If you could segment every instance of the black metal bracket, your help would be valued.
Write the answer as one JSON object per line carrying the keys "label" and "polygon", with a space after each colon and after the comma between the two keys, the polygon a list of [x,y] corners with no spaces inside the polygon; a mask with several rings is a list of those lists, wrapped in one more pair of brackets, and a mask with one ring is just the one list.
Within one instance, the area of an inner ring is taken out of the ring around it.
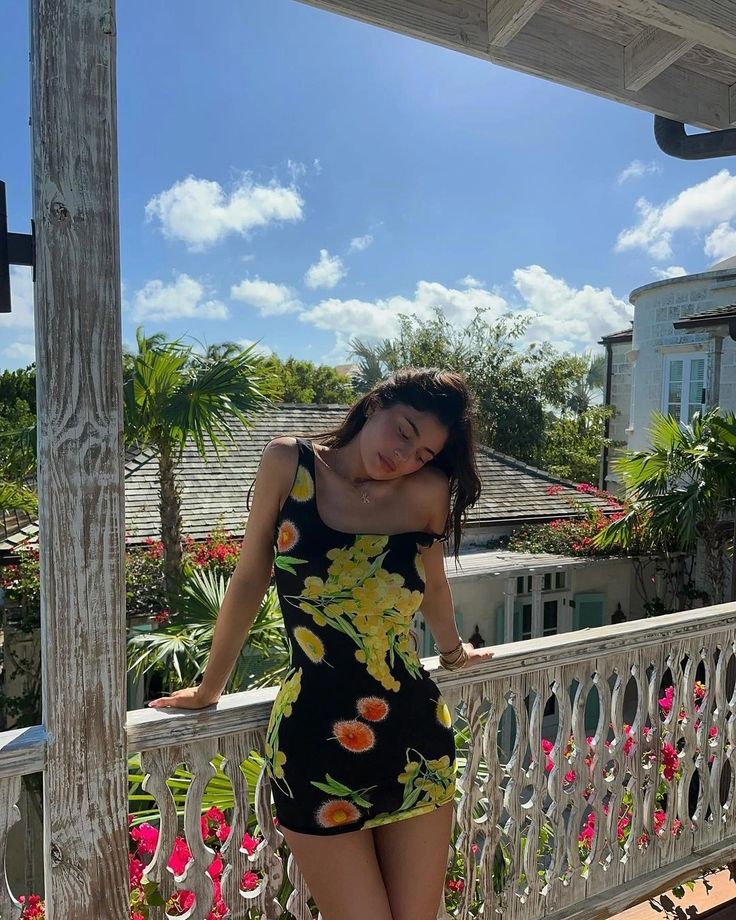
{"label": "black metal bracket", "polygon": [[684,124],[655,114],[654,129],[655,139],[661,150],[668,155],[682,159],[697,160],[736,155],[736,127],[687,135]]}
{"label": "black metal bracket", "polygon": [[0,313],[11,313],[10,272],[10,265],[22,265],[34,267],[34,281],[35,279],[35,244],[33,222],[31,222],[32,232],[28,234],[10,233],[7,228],[7,208],[5,183],[0,180]]}

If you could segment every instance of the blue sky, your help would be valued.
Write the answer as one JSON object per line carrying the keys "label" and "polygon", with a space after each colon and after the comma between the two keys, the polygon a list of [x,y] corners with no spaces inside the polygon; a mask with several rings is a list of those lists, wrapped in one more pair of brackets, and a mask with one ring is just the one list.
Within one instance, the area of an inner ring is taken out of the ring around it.
{"label": "blue sky", "polygon": [[[204,342],[257,340],[280,355],[336,363],[347,360],[350,338],[391,335],[399,311],[426,317],[437,304],[460,326],[479,305],[493,318],[509,311],[533,317],[528,335],[576,352],[592,348],[601,334],[624,327],[630,315],[629,291],[669,273],[700,271],[736,251],[736,174],[730,160],[690,163],[664,157],[653,142],[652,115],[286,0],[219,0],[214,7],[188,0],[127,0],[118,4],[119,137],[124,340],[131,344],[137,325],[175,337],[189,334]],[[10,228],[19,232],[29,226],[30,204],[27,4],[13,2],[0,6],[1,177],[8,185]],[[21,367],[33,359],[32,292],[27,270],[15,269],[12,277],[16,307],[11,317],[0,317],[0,367]]]}

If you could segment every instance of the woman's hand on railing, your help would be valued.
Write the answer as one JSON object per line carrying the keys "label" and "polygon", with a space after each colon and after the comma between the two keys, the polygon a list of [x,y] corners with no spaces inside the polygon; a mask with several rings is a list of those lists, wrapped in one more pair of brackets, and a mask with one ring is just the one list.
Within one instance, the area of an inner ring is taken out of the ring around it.
{"label": "woman's hand on railing", "polygon": [[204,694],[199,686],[174,690],[171,694],[149,701],[147,705],[152,708],[163,708],[200,709],[213,705],[218,701],[219,697],[213,698]]}
{"label": "woman's hand on railing", "polygon": [[488,660],[494,656],[494,651],[488,647],[475,648],[471,643],[465,642],[463,645],[467,652],[467,660],[463,667],[467,668],[471,666]]}

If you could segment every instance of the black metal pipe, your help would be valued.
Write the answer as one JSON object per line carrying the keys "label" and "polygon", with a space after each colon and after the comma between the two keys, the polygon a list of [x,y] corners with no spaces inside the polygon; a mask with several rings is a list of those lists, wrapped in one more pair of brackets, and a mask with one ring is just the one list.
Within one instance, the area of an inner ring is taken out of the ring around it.
{"label": "black metal pipe", "polygon": [[6,191],[4,182],[0,181],[0,314],[6,314],[11,312],[10,282],[10,264],[8,246]]}
{"label": "black metal pipe", "polygon": [[671,156],[688,160],[698,160],[736,155],[736,128],[731,128],[687,135],[684,124],[655,114],[654,128],[655,139],[661,150]]}

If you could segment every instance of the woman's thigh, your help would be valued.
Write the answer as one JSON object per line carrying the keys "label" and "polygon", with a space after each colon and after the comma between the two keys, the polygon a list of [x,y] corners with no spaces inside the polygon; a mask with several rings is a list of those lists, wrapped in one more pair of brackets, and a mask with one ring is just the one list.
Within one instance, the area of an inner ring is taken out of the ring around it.
{"label": "woman's thigh", "polygon": [[378,861],[388,896],[393,920],[436,920],[444,890],[454,814],[454,803],[450,802],[429,813],[382,826],[373,828]]}
{"label": "woman's thigh", "polygon": [[373,835],[370,829],[325,836],[298,833],[281,826],[281,830],[324,920],[393,920],[386,890],[377,859]]}

